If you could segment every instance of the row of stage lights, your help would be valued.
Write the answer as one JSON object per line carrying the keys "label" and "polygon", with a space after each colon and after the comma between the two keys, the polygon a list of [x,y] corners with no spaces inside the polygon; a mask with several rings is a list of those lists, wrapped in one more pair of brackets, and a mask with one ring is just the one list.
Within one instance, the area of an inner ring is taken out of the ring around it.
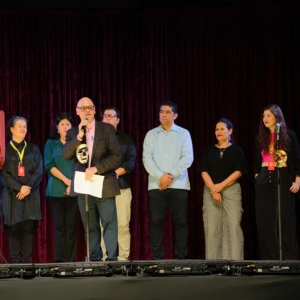
{"label": "row of stage lights", "polygon": [[180,261],[174,260],[169,261],[136,261],[92,263],[72,263],[50,264],[12,264],[0,265],[0,279],[9,278],[17,278],[28,279],[38,277],[69,277],[92,276],[104,276],[108,277],[116,275],[131,276],[143,275],[158,276],[185,275],[211,275],[215,274],[231,276],[248,275],[281,274],[279,275],[288,274],[300,274],[300,261],[273,261],[257,262],[243,261],[239,262],[235,261],[192,261],[184,260]]}

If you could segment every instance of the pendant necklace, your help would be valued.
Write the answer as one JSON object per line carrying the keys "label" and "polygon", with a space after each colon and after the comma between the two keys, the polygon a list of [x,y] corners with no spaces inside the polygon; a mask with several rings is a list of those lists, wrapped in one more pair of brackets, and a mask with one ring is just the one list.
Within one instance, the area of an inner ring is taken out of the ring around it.
{"label": "pendant necklace", "polygon": [[226,149],[227,148],[219,148],[220,152],[220,159],[222,159],[224,152]]}
{"label": "pendant necklace", "polygon": [[221,148],[220,146],[219,148],[220,154],[220,158],[221,160],[223,156],[225,151],[227,148],[228,147],[232,144],[229,142],[228,142],[226,146],[226,147]]}

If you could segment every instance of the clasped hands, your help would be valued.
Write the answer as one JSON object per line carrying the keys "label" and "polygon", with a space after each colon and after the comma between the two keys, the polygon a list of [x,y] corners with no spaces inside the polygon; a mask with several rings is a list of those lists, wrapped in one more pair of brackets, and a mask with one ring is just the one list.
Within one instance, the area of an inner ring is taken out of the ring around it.
{"label": "clasped hands", "polygon": [[220,192],[222,189],[222,188],[221,184],[214,184],[214,185],[210,187],[210,191],[215,201],[220,202],[221,204],[222,200],[222,196]]}
{"label": "clasped hands", "polygon": [[166,173],[168,174],[163,174],[160,178],[159,190],[166,190],[173,181],[174,177],[175,176],[171,173]]}
{"label": "clasped hands", "polygon": [[29,195],[31,191],[31,187],[24,185],[23,185],[20,190],[17,194],[16,196],[18,200],[22,200],[27,196]]}

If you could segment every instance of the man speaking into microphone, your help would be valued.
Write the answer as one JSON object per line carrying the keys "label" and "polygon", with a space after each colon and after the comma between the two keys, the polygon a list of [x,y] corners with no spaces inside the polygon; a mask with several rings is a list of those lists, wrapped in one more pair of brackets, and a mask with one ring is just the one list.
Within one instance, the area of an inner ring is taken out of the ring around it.
{"label": "man speaking into microphone", "polygon": [[[102,260],[103,254],[100,246],[101,238],[101,234],[99,222],[100,218],[103,226],[103,236],[107,251],[107,260],[112,261],[117,260],[117,244],[118,234],[117,217],[115,201],[115,196],[120,194],[120,191],[115,171],[121,161],[121,154],[119,144],[116,136],[114,127],[109,124],[99,122],[95,120],[95,106],[91,99],[84,97],[77,102],[76,112],[81,121],[78,127],[73,127],[67,132],[66,139],[62,154],[65,159],[74,159],[74,165],[70,195],[77,195],[74,191],[74,177],[76,171],[85,172],[85,179],[93,181],[93,174],[105,176],[103,184],[102,198],[98,198],[87,194],[88,199],[89,213],[89,252],[90,261],[98,261]],[[85,194],[78,194],[78,202],[82,220],[85,230],[87,218],[85,208]],[[87,144],[88,152],[88,160],[81,160],[76,153],[77,148],[83,144]]]}

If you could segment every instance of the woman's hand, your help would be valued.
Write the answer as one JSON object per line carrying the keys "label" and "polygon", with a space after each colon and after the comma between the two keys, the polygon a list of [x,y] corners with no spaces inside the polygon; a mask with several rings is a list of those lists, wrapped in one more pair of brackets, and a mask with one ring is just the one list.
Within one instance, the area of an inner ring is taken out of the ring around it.
{"label": "woman's hand", "polygon": [[68,186],[65,193],[68,197],[70,194],[70,186]]}
{"label": "woman's hand", "polygon": [[23,194],[25,197],[29,195],[31,191],[31,187],[25,185],[24,184],[21,188],[19,193]]}
{"label": "woman's hand", "polygon": [[213,194],[213,197],[215,201],[221,203],[222,202],[222,198],[221,193],[217,193]]}
{"label": "woman's hand", "polygon": [[291,187],[290,190],[292,193],[297,193],[299,191],[300,185],[300,184],[293,182]]}
{"label": "woman's hand", "polygon": [[24,185],[23,185],[20,190],[17,194],[16,196],[18,200],[22,200],[27,196],[29,195],[31,191],[31,187]]}
{"label": "woman's hand", "polygon": [[26,197],[21,193],[19,192],[16,196],[18,200],[22,200]]}
{"label": "woman's hand", "polygon": [[210,186],[210,191],[212,195],[219,193],[220,193],[223,188],[222,184],[220,183],[216,184],[214,184],[211,188]]}
{"label": "woman's hand", "polygon": [[221,192],[222,188],[223,190],[223,185],[220,183],[216,184],[215,183],[214,188],[215,192],[213,193],[217,193]]}
{"label": "woman's hand", "polygon": [[66,177],[63,181],[67,187],[70,187],[71,185],[71,180],[67,178]]}
{"label": "woman's hand", "polygon": [[209,188],[211,193],[213,196],[216,192],[216,190],[214,186],[214,185],[210,187]]}

